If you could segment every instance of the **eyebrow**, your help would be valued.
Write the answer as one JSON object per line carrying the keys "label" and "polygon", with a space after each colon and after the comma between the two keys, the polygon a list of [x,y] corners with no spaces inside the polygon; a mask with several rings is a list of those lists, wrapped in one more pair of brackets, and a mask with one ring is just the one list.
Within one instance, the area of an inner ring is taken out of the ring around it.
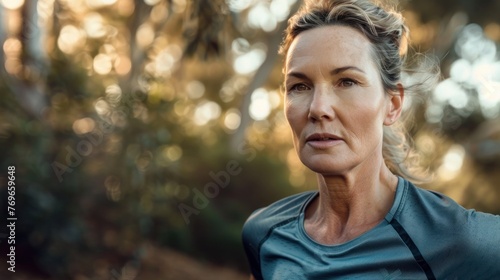
{"label": "eyebrow", "polygon": [[[330,71],[330,75],[336,75],[343,72],[350,70],[353,70],[365,74],[365,72],[357,67],[353,66],[344,66],[346,67],[342,67],[336,68]],[[286,76],[290,76],[302,79],[306,79],[308,78],[307,75],[304,74],[300,72],[291,72],[286,75]]]}
{"label": "eyebrow", "polygon": [[343,72],[350,70],[359,71],[357,72],[365,73],[364,71],[354,66],[344,66],[346,67],[342,67],[331,70],[330,73],[331,75],[335,75],[340,73]]}

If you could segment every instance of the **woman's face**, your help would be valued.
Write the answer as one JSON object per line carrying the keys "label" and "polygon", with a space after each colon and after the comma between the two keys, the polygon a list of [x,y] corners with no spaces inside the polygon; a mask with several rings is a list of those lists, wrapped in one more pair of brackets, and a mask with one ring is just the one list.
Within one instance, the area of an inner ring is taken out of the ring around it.
{"label": "woman's face", "polygon": [[340,175],[354,169],[373,166],[383,162],[382,153],[383,125],[392,124],[399,115],[402,103],[402,96],[385,94],[379,72],[373,60],[370,43],[364,35],[353,28],[342,26],[323,26],[302,32],[294,39],[287,53],[285,69],[285,84],[286,88],[285,113],[292,130],[296,149],[302,162],[313,171],[326,175]]}

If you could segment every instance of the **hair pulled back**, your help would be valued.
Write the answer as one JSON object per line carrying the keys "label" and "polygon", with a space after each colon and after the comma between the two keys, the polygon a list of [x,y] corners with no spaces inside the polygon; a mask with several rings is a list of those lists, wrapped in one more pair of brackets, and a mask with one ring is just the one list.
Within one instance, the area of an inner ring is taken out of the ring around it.
{"label": "hair pulled back", "polygon": [[[386,8],[367,0],[333,0],[311,1],[307,1],[297,13],[289,19],[284,39],[280,48],[280,53],[286,56],[292,41],[302,32],[318,27],[332,25],[339,25],[351,27],[364,34],[371,43],[371,50],[373,59],[378,68],[383,87],[387,94],[398,93],[398,84],[403,84],[401,80],[404,73],[428,73],[420,76],[420,81],[412,85],[403,85],[407,96],[409,92],[416,92],[423,93],[434,86],[438,77],[437,65],[431,65],[429,70],[419,70],[417,66],[410,70],[406,64],[408,45],[408,37],[409,31],[401,14],[390,8]],[[382,152],[386,164],[393,173],[413,182],[420,182],[425,181],[418,170],[416,153],[412,148],[405,124],[409,121],[409,112],[405,112],[400,120],[390,126],[384,126]]]}

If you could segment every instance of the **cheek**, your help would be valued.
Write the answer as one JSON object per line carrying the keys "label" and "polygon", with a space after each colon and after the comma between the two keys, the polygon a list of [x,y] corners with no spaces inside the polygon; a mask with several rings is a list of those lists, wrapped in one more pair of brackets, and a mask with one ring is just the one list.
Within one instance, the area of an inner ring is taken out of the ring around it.
{"label": "cheek", "polygon": [[372,139],[378,139],[382,137],[383,131],[383,117],[384,113],[382,107],[378,106],[369,105],[364,108],[359,108],[364,111],[358,111],[359,113],[356,117],[357,128],[358,136],[366,140],[367,142],[367,138]]}
{"label": "cheek", "polygon": [[384,123],[380,120],[384,119],[381,117],[385,115],[386,107],[385,105],[387,100],[384,96],[374,96],[372,97],[359,99],[359,101],[356,107],[359,113],[360,111],[359,117],[366,121],[370,123],[380,122],[380,126]]}
{"label": "cheek", "polygon": [[290,126],[294,132],[300,124],[299,123],[301,118],[302,112],[302,110],[301,105],[287,98],[285,100],[284,110],[285,116]]}

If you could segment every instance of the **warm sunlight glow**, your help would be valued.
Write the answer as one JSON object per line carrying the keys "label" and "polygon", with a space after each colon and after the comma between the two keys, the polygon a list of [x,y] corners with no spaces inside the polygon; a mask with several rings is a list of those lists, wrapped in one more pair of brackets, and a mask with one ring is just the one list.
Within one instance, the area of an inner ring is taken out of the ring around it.
{"label": "warm sunlight glow", "polygon": [[145,3],[150,6],[153,6],[159,3],[161,0],[144,0],[144,4]]}
{"label": "warm sunlight glow", "polygon": [[91,132],[95,127],[95,123],[93,119],[87,117],[75,121],[72,127],[74,132],[79,135],[85,134]]}
{"label": "warm sunlight glow", "polygon": [[458,109],[464,108],[468,103],[469,100],[467,92],[458,84],[454,81],[450,79],[446,79],[438,84],[433,93],[433,96],[436,101],[440,103],[448,103],[455,108]]}
{"label": "warm sunlight glow", "polygon": [[107,86],[105,91],[106,95],[106,101],[115,106],[119,105],[120,102],[122,98],[122,91],[119,85],[117,84],[112,84],[108,86]]}
{"label": "warm sunlight glow", "polygon": [[220,116],[221,112],[221,110],[220,106],[216,103],[212,101],[205,101],[199,104],[195,110],[194,121],[197,125],[202,126],[206,124],[210,121],[216,119]]}
{"label": "warm sunlight glow", "polygon": [[500,41],[500,24],[496,23],[490,23],[486,25],[484,31],[485,35],[489,38],[494,41]]}
{"label": "warm sunlight glow", "polygon": [[175,65],[177,61],[181,58],[182,54],[182,50],[177,44],[173,44],[160,51],[160,52],[155,58],[151,68],[149,71],[160,77],[166,77],[170,75],[172,71],[172,69]]}
{"label": "warm sunlight glow", "polygon": [[3,45],[3,50],[7,56],[16,56],[20,54],[22,49],[22,45],[19,39],[15,38],[10,38],[6,40],[5,41]]}
{"label": "warm sunlight glow", "polygon": [[276,19],[276,20],[280,22],[286,19],[287,19],[288,16],[290,12],[289,4],[294,4],[292,3],[296,1],[284,0],[273,0],[270,5],[269,10],[270,8],[270,11]]}
{"label": "warm sunlight glow", "polygon": [[248,8],[252,2],[252,0],[230,0],[226,2],[228,2],[229,8],[232,12],[238,13]]}
{"label": "warm sunlight glow", "polygon": [[200,98],[204,95],[205,91],[205,88],[204,84],[196,80],[192,80],[194,81],[190,81],[186,86],[186,89],[188,97],[191,99],[196,99]]}
{"label": "warm sunlight glow", "polygon": [[133,1],[134,0],[119,0],[116,6],[117,10],[118,13],[122,16],[127,17],[131,15],[134,11],[135,9],[135,5]]}
{"label": "warm sunlight glow", "polygon": [[99,115],[106,115],[110,113],[111,111],[111,109],[109,105],[105,100],[101,99],[99,99],[94,105],[94,107],[96,111]]}
{"label": "warm sunlight glow", "polygon": [[438,175],[441,179],[446,181],[455,178],[459,173],[462,167],[465,155],[465,149],[460,145],[456,144],[450,147],[450,148],[444,157],[441,165],[438,170]]}
{"label": "warm sunlight glow", "polygon": [[185,10],[187,5],[187,1],[185,0],[173,0],[174,4],[172,8],[174,12],[179,13],[183,13]]}
{"label": "warm sunlight glow", "polygon": [[90,13],[85,16],[85,17],[83,21],[83,27],[88,37],[93,38],[98,38],[102,37],[106,35],[106,30],[104,27],[103,20],[102,16],[98,13]]}
{"label": "warm sunlight glow", "polygon": [[237,57],[234,62],[233,67],[237,73],[242,74],[249,74],[257,70],[261,65],[265,59],[266,55],[265,51],[261,49],[254,49],[246,53]]}
{"label": "warm sunlight glow", "polygon": [[150,19],[155,23],[160,23],[166,18],[169,16],[169,12],[167,6],[165,5],[156,5],[151,11],[150,15]]}
{"label": "warm sunlight glow", "polygon": [[418,150],[426,154],[431,154],[435,152],[436,148],[436,144],[435,139],[428,135],[424,134],[424,135],[419,135],[415,142]]}
{"label": "warm sunlight glow", "polygon": [[71,54],[84,45],[86,38],[84,32],[80,29],[72,25],[65,25],[61,30],[57,42],[57,44],[60,50],[68,54]]}
{"label": "warm sunlight glow", "polygon": [[2,4],[5,8],[13,10],[20,8],[24,3],[24,0],[2,0]]}
{"label": "warm sunlight glow", "polygon": [[112,69],[112,64],[111,57],[105,54],[99,54],[94,58],[93,63],[93,67],[95,72],[101,75],[105,75],[109,73]]}
{"label": "warm sunlight glow", "polygon": [[227,129],[232,130],[236,130],[240,125],[241,121],[241,117],[239,111],[236,109],[231,109],[227,111],[224,118],[224,124]]}
{"label": "warm sunlight glow", "polygon": [[175,161],[179,160],[182,156],[183,153],[182,148],[176,145],[172,145],[172,146],[165,147],[162,152],[162,156],[170,161]]}
{"label": "warm sunlight glow", "polygon": [[125,75],[129,73],[131,69],[131,62],[128,56],[122,55],[121,55],[117,57],[114,62],[114,68],[117,74],[121,75]]}
{"label": "warm sunlight glow", "polygon": [[53,17],[54,7],[54,1],[56,0],[39,0],[37,4],[37,10],[39,17],[40,20],[44,22],[48,21],[46,20],[51,20],[52,15]]}
{"label": "warm sunlight glow", "polygon": [[264,88],[259,88],[253,92],[251,98],[251,102],[249,110],[250,110],[250,115],[253,119],[258,121],[260,120],[264,120],[268,117],[271,112],[272,108],[268,92]]}
{"label": "warm sunlight glow", "polygon": [[136,34],[136,41],[140,47],[144,48],[150,45],[153,41],[155,37],[155,35],[153,27],[148,23],[143,23],[139,28]]}
{"label": "warm sunlight glow", "polygon": [[277,25],[277,21],[275,16],[270,11],[268,6],[263,3],[260,3],[252,7],[248,15],[249,25],[254,28],[260,28],[266,32],[270,32],[276,29]]}
{"label": "warm sunlight glow", "polygon": [[112,5],[115,3],[116,3],[117,0],[86,0],[86,2],[87,6],[94,9]]}
{"label": "warm sunlight glow", "polygon": [[5,68],[8,73],[13,75],[17,74],[22,70],[22,66],[21,61],[17,58],[13,57],[15,58],[7,58],[5,62]]}
{"label": "warm sunlight glow", "polygon": [[63,6],[70,8],[69,9],[73,12],[78,14],[82,14],[84,13],[88,10],[88,6],[85,1],[87,0],[59,0]]}

